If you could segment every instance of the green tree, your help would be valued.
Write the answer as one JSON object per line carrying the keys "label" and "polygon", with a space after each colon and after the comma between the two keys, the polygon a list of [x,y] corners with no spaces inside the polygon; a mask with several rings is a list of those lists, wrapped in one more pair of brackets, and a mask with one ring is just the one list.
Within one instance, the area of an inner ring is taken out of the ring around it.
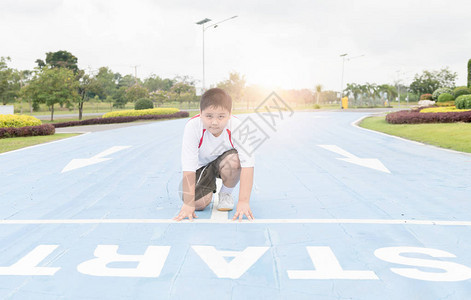
{"label": "green tree", "polygon": [[467,84],[468,88],[471,88],[471,59],[469,59],[468,62],[468,69]]}
{"label": "green tree", "polygon": [[136,84],[126,89],[126,98],[128,102],[134,102],[142,98],[149,98],[149,91],[144,87],[138,84]]}
{"label": "green tree", "polygon": [[142,83],[140,79],[136,78],[133,76],[128,74],[123,77],[118,73],[116,76],[118,79],[117,84],[118,88],[119,88],[123,86],[129,88],[137,84],[138,85],[142,86]]}
{"label": "green tree", "polygon": [[398,92],[395,86],[390,85],[386,84],[383,84],[378,86],[379,92],[385,93],[387,94],[387,98],[389,102],[393,101],[394,98],[398,96]]}
{"label": "green tree", "polygon": [[83,108],[84,102],[87,102],[91,98],[95,97],[100,90],[100,86],[96,78],[87,74],[83,70],[79,70],[78,75],[77,73],[76,79],[78,82],[78,91],[79,97],[76,97],[79,111],[79,120],[82,120],[83,112]]}
{"label": "green tree", "polygon": [[143,86],[147,88],[150,92],[159,91],[159,90],[164,91],[170,91],[175,81],[167,78],[165,79],[160,78],[160,77],[155,75],[151,75],[151,76],[145,79],[143,83]]}
{"label": "green tree", "polygon": [[178,77],[176,78],[177,82],[173,85],[170,92],[173,93],[173,97],[178,101],[180,102],[180,108],[182,107],[182,103],[186,101],[188,102],[190,107],[191,101],[197,100],[196,99],[196,89],[194,85],[195,81],[188,76],[183,76],[185,77]]}
{"label": "green tree", "polygon": [[11,61],[10,57],[0,57],[0,100],[3,105],[5,105],[9,103],[14,102],[19,93],[20,89],[20,73],[16,70],[8,67],[7,62]]}
{"label": "green tree", "polygon": [[426,70],[420,75],[416,74],[413,81],[410,85],[409,89],[413,94],[419,95],[428,93],[432,94],[436,89],[444,87],[454,88],[457,74],[452,72],[447,67],[437,71],[430,71]]}
{"label": "green tree", "polygon": [[[107,67],[100,67],[97,74],[95,77],[96,81],[96,88],[93,92],[102,100],[106,99],[108,96],[112,96],[115,94],[117,87],[117,81],[120,76],[119,73],[115,74]],[[95,95],[91,95],[92,99]]]}
{"label": "green tree", "polygon": [[157,91],[150,92],[149,96],[152,101],[158,103],[158,105],[156,106],[160,107],[164,102],[169,100],[170,97],[169,92],[162,90],[155,90]]}
{"label": "green tree", "polygon": [[231,72],[228,79],[217,84],[217,88],[218,87],[225,90],[231,97],[235,102],[240,103],[244,95],[244,93],[246,82],[245,76],[240,74],[236,72]]}
{"label": "green tree", "polygon": [[114,100],[114,102],[113,107],[120,108],[124,108],[127,102],[126,93],[127,88],[123,86],[124,87],[117,88],[113,94],[112,97]]}
{"label": "green tree", "polygon": [[40,68],[41,68],[47,65],[58,68],[66,68],[71,70],[75,73],[79,72],[77,64],[78,59],[72,54],[70,52],[61,50],[62,51],[50,52],[46,52],[46,62],[39,59],[36,62]]}
{"label": "green tree", "polygon": [[46,66],[39,70],[38,70],[36,75],[29,84],[24,88],[26,89],[25,94],[32,98],[33,102],[46,104],[51,109],[51,121],[53,121],[54,111],[54,104],[67,104],[76,101],[79,82],[76,80],[72,70],[64,68],[52,68]]}

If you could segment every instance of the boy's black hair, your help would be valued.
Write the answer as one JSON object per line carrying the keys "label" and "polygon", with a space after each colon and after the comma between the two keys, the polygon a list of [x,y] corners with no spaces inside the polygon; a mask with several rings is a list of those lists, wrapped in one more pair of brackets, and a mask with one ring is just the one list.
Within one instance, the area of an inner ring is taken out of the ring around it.
{"label": "boy's black hair", "polygon": [[208,90],[202,95],[200,105],[200,110],[202,111],[207,108],[212,106],[224,108],[230,112],[232,111],[232,100],[230,96],[222,89],[218,88],[213,88]]}

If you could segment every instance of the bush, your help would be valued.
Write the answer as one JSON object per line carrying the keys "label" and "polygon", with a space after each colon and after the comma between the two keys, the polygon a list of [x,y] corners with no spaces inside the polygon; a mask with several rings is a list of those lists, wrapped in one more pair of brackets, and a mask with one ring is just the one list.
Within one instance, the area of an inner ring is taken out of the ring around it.
{"label": "bush", "polygon": [[438,98],[438,102],[444,102],[453,101],[454,99],[453,95],[452,95],[448,93],[442,93]]}
{"label": "bush", "polygon": [[5,127],[14,127],[37,126],[43,124],[40,120],[34,117],[25,115],[13,115],[9,114],[11,115],[0,115],[0,128]]}
{"label": "bush", "polygon": [[471,94],[471,89],[468,88],[464,86],[460,86],[462,87],[458,87],[453,90],[455,98],[457,98],[462,95],[467,95]]}
{"label": "bush", "polygon": [[90,125],[105,124],[122,123],[131,122],[139,120],[153,120],[162,119],[181,118],[185,118],[189,116],[189,113],[185,111],[179,111],[172,114],[154,115],[132,116],[114,117],[89,119],[80,121],[74,121],[59,123],[55,123],[54,126],[55,128],[75,126]]}
{"label": "bush", "polygon": [[433,98],[432,99],[432,94],[423,94],[420,96],[420,100],[432,100]]}
{"label": "bush", "polygon": [[438,123],[471,122],[471,111],[455,112],[431,113],[420,113],[420,109],[416,110],[408,111],[400,111],[391,113],[386,116],[386,121],[391,124],[408,124],[431,123]]}
{"label": "bush", "polygon": [[34,136],[53,135],[55,132],[55,127],[50,124],[45,124],[43,125],[34,126],[16,127],[8,127],[0,128],[0,138],[21,137],[30,136]]}
{"label": "bush", "polygon": [[456,108],[461,109],[471,109],[471,95],[461,95],[463,96],[459,96],[455,101],[455,104]]}
{"label": "bush", "polygon": [[144,98],[137,100],[135,104],[135,110],[139,110],[150,109],[154,108],[153,102],[150,99]]}
{"label": "bush", "polygon": [[432,95],[432,99],[436,101],[437,101],[439,96],[444,93],[446,93],[450,94],[454,96],[453,90],[449,88],[440,88],[436,90],[435,90]]}
{"label": "bush", "polygon": [[135,110],[127,110],[111,112],[107,113],[102,116],[102,118],[118,117],[127,116],[135,116],[152,115],[156,115],[173,114],[179,111],[179,109],[175,108],[154,108],[156,109]]}

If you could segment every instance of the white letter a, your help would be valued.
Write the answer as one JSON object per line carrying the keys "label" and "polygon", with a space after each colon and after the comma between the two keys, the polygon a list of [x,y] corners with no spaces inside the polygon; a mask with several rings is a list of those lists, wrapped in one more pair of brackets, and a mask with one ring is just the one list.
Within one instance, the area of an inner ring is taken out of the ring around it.
{"label": "white letter a", "polygon": [[[220,278],[227,278],[236,279],[243,275],[270,247],[248,247],[243,251],[218,251],[212,246],[191,246],[195,251],[215,274]],[[233,257],[235,258],[229,263],[222,257]]]}

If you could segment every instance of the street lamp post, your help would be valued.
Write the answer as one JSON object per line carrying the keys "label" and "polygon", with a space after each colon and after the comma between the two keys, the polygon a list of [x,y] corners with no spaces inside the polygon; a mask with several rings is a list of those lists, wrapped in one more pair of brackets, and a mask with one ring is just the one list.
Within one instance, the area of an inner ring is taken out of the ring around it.
{"label": "street lamp post", "polygon": [[201,25],[202,27],[202,35],[203,33],[202,42],[202,48],[203,46],[202,53],[203,69],[202,88],[202,94],[205,90],[205,41],[204,37],[205,31],[209,28],[214,28],[218,27],[218,24],[235,18],[237,17],[236,15],[231,17],[215,23],[210,25],[206,26],[204,24],[211,21],[211,19],[206,18],[196,23],[197,25]]}

